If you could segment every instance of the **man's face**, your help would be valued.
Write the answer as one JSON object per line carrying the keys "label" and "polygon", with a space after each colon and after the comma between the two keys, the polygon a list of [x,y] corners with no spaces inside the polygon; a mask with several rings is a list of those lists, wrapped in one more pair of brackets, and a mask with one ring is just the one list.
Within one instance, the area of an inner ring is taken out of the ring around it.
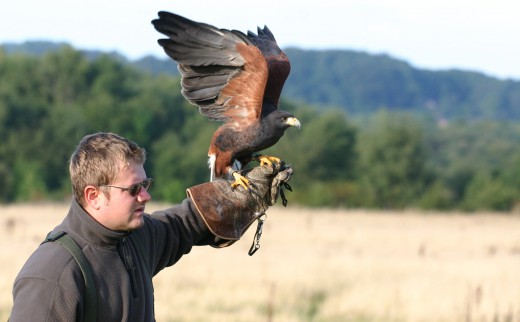
{"label": "man's face", "polygon": [[[146,189],[141,188],[137,195],[132,196],[129,191],[113,187],[106,187],[103,189],[109,189],[109,196],[101,193],[100,197],[105,199],[101,203],[100,214],[102,215],[98,219],[104,226],[112,230],[123,231],[127,231],[134,230],[140,227],[144,224],[143,216],[146,203],[151,200],[151,196]],[[127,166],[123,167],[115,181],[110,183],[110,185],[121,187],[128,187],[142,182],[147,178],[143,166],[131,163]]]}

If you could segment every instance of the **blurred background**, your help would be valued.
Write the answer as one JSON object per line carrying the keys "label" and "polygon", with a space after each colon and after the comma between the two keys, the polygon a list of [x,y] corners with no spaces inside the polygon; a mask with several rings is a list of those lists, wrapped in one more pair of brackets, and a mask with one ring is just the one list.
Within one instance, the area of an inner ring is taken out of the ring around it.
{"label": "blurred background", "polygon": [[[520,3],[512,1],[449,1],[359,0],[307,2],[266,0],[261,2],[182,0],[178,1],[94,0],[79,4],[63,0],[18,0],[4,5],[0,13],[0,210],[2,235],[0,318],[8,317],[12,281],[26,258],[65,214],[71,195],[67,162],[78,141],[86,134],[98,131],[116,132],[148,149],[147,174],[155,179],[152,194],[155,201],[170,204],[184,199],[186,187],[210,180],[206,154],[213,131],[221,124],[209,121],[181,96],[176,63],[168,59],[156,41],[162,37],[150,23],[161,9],[222,28],[246,31],[267,25],[291,60],[292,69],[282,94],[282,106],[301,119],[302,130],[289,129],[279,143],[268,152],[292,164],[296,173],[291,182],[294,191],[287,193],[291,210],[275,209],[264,230],[265,246],[251,260],[245,254],[252,236],[222,253],[209,250],[198,251],[157,280],[158,318],[163,321],[393,321],[520,321],[520,276],[515,272],[520,266],[520,47]],[[192,272],[202,268],[203,282],[195,280]],[[235,296],[228,297],[229,284],[236,290]]]}
{"label": "blurred background", "polygon": [[79,11],[72,2],[22,0],[7,6],[0,14],[0,134],[3,139],[0,149],[0,203],[68,198],[70,191],[67,171],[67,160],[76,143],[86,134],[96,131],[111,131],[127,136],[149,150],[148,174],[155,178],[154,197],[162,201],[178,201],[183,198],[185,187],[208,180],[206,154],[212,132],[220,124],[209,122],[181,97],[176,63],[168,59],[156,41],[161,35],[149,24],[159,10],[168,10],[224,28],[255,31],[257,26],[268,25],[291,60],[292,70],[283,92],[283,107],[293,112],[304,123],[301,131],[290,130],[271,153],[280,156],[296,168],[294,203],[310,206],[442,209],[512,211],[518,205],[520,184],[520,75],[518,35],[520,22],[512,15],[520,5],[510,0],[479,4],[467,1],[444,1],[428,3],[405,1],[326,1],[319,4],[304,4],[294,1],[245,4],[239,1],[158,1],[152,5],[139,1],[93,1]]}

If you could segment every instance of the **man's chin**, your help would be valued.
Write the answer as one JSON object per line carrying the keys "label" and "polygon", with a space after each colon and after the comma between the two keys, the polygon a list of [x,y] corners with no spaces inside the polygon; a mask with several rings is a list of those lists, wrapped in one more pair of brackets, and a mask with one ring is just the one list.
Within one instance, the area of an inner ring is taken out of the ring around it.
{"label": "man's chin", "polygon": [[143,226],[144,224],[144,219],[142,215],[140,215],[132,221],[129,225],[129,230],[135,230]]}

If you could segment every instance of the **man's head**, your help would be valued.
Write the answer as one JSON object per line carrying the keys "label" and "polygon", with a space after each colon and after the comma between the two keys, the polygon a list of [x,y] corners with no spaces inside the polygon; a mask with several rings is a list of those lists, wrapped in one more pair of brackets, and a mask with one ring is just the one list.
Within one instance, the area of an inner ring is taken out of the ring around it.
{"label": "man's head", "polygon": [[144,204],[152,198],[145,189],[137,189],[135,195],[127,188],[143,182],[147,179],[143,166],[146,159],[145,150],[133,142],[113,133],[95,133],[84,137],[81,141],[71,157],[69,169],[74,196],[77,200],[98,222],[111,229],[126,230],[138,228],[144,209]]}
{"label": "man's head", "polygon": [[122,167],[127,166],[132,163],[143,165],[146,159],[146,155],[145,150],[140,147],[135,143],[114,133],[94,133],[86,136],[82,139],[71,157],[69,169],[74,196],[82,206],[85,201],[83,193],[86,186],[91,185],[99,187],[113,183],[120,171]]}

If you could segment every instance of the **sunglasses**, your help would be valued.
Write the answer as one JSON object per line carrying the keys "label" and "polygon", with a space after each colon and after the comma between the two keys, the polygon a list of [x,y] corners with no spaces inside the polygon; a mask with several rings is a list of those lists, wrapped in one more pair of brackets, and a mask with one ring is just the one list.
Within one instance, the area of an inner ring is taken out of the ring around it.
{"label": "sunglasses", "polygon": [[135,196],[139,194],[141,192],[141,188],[143,188],[148,191],[151,186],[153,180],[152,178],[148,178],[143,181],[143,182],[132,185],[128,187],[123,187],[111,185],[103,185],[103,187],[109,187],[121,189],[121,190],[129,192],[131,196]]}

